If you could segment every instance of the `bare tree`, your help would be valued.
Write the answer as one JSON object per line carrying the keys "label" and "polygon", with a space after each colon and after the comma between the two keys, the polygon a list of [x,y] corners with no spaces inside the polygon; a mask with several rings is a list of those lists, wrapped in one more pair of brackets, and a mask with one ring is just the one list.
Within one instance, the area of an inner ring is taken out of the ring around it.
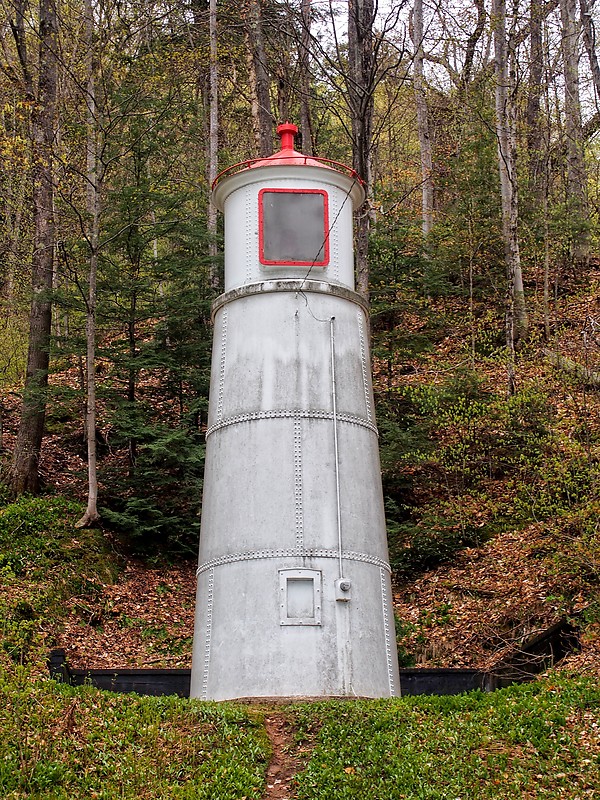
{"label": "bare tree", "polygon": [[597,58],[595,30],[592,18],[592,9],[594,4],[594,0],[590,2],[587,0],[580,0],[581,25],[583,33],[583,40],[589,60],[596,94],[597,101],[600,101],[600,65]]}
{"label": "bare tree", "polygon": [[576,229],[572,238],[571,254],[575,263],[587,263],[589,256],[589,236],[586,229],[587,215],[587,177],[585,164],[584,145],[579,88],[579,50],[578,41],[580,33],[578,21],[576,0],[560,0],[560,9],[562,32],[563,73],[565,92],[565,123],[568,202],[573,212]]}
{"label": "bare tree", "polygon": [[374,0],[348,0],[348,70],[345,76],[351,114],[353,167],[367,187],[367,199],[357,213],[356,238],[356,260],[357,290],[367,301],[369,297],[368,243],[370,224],[369,203],[372,184],[372,138],[373,126],[375,61],[373,28],[376,10]]}
{"label": "bare tree", "polygon": [[313,155],[313,141],[312,124],[310,110],[310,66],[311,20],[312,16],[311,7],[311,0],[301,0],[301,35],[299,45],[300,98],[300,128],[302,139],[302,151],[308,155]]}
{"label": "bare tree", "polygon": [[[217,7],[216,0],[209,0],[209,134],[208,157],[208,180],[210,189],[217,176],[218,170],[218,141],[219,125],[218,102],[218,51],[217,28]],[[218,277],[215,267],[215,258],[217,254],[217,244],[216,240],[217,226],[217,209],[212,200],[211,194],[208,203],[208,229],[210,237],[211,272],[210,279],[211,285],[216,288],[218,284]]]}
{"label": "bare tree", "polygon": [[[369,233],[374,216],[372,197],[373,189],[373,158],[376,142],[383,128],[382,120],[390,116],[393,106],[408,78],[408,65],[404,63],[406,52],[404,39],[398,34],[400,15],[407,0],[399,0],[375,28],[378,10],[376,0],[349,0],[347,21],[348,25],[347,45],[339,35],[339,23],[334,5],[330,0],[327,12],[331,34],[326,45],[320,37],[311,35],[305,18],[300,23],[306,38],[304,47],[310,47],[311,64],[318,70],[318,77],[330,90],[330,97],[335,99],[325,104],[327,115],[333,114],[351,142],[353,167],[366,189],[367,199],[356,215],[355,238],[356,288],[368,301],[369,293]],[[375,95],[379,86],[391,74],[394,78],[393,100],[380,116],[378,127],[375,122]],[[303,7],[308,9],[308,0]]]}
{"label": "bare tree", "polygon": [[530,191],[534,201],[532,211],[537,229],[543,240],[543,300],[544,334],[547,341],[550,337],[550,246],[549,223],[550,157],[548,114],[542,115],[542,98],[547,94],[547,68],[544,44],[544,22],[547,15],[546,9],[536,0],[530,0],[529,13],[529,77],[525,112],[527,148],[527,161]]}
{"label": "bare tree", "polygon": [[97,277],[101,204],[101,192],[104,173],[103,165],[98,157],[98,139],[101,129],[95,77],[96,68],[94,18],[92,0],[85,0],[84,12],[85,22],[85,36],[87,51],[87,64],[86,101],[87,106],[86,173],[86,207],[88,223],[85,235],[89,248],[88,271],[88,289],[86,301],[86,400],[85,429],[87,444],[88,470],[88,494],[86,511],[75,527],[85,527],[93,525],[99,518],[97,506],[98,492],[96,446],[96,329]]}
{"label": "bare tree", "polygon": [[417,116],[417,129],[421,160],[422,194],[422,229],[424,237],[428,236],[433,224],[434,204],[433,164],[432,147],[429,125],[427,100],[425,92],[424,73],[424,59],[423,4],[422,0],[414,0],[411,31],[414,50],[413,65],[413,84],[415,96]]}
{"label": "bare tree", "polygon": [[465,56],[461,76],[461,85],[463,93],[467,90],[471,80],[476,49],[484,31],[486,20],[485,0],[473,0],[477,13],[477,20],[467,40],[465,51]]}
{"label": "bare tree", "polygon": [[542,192],[543,164],[541,117],[541,100],[543,88],[543,70],[542,11],[538,0],[530,0],[530,40],[529,79],[526,110],[528,158],[529,174],[534,196],[539,200]]}
{"label": "bare tree", "polygon": [[249,0],[247,12],[246,38],[247,48],[247,59],[251,82],[252,106],[252,113],[254,124],[256,146],[259,157],[269,157],[273,152],[273,116],[271,108],[270,91],[270,82],[264,38],[261,0]]}
{"label": "bare tree", "polygon": [[493,0],[492,14],[494,45],[496,132],[502,208],[503,234],[508,290],[506,321],[506,339],[510,355],[509,368],[509,393],[515,392],[514,349],[520,338],[526,334],[528,329],[528,318],[525,301],[520,255],[518,229],[519,217],[518,194],[518,183],[516,163],[516,89],[514,74],[516,60],[515,45],[515,13],[507,30],[506,0]]}

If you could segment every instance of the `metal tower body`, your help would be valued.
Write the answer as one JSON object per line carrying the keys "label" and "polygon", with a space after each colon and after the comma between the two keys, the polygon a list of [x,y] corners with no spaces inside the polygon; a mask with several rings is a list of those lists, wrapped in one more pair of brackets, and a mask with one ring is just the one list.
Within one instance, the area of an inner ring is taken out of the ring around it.
{"label": "metal tower body", "polygon": [[280,126],[282,151],[219,179],[213,198],[225,215],[225,292],[214,303],[214,340],[199,558],[191,690],[191,697],[218,700],[246,697],[343,696],[389,697],[400,693],[391,590],[369,355],[367,309],[354,290],[352,228],[353,208],[363,201],[363,190],[355,176],[293,151],[293,125]]}

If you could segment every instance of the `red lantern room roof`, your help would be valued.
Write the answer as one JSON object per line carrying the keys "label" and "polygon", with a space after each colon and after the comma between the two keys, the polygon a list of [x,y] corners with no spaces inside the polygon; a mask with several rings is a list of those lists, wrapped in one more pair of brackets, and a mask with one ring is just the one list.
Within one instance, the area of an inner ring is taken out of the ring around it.
{"label": "red lantern room roof", "polygon": [[277,127],[277,133],[280,137],[281,147],[279,151],[266,158],[255,161],[249,164],[249,168],[264,166],[280,165],[323,166],[327,168],[332,168],[328,163],[322,164],[319,159],[315,159],[302,154],[294,149],[294,145],[295,137],[298,132],[298,127],[292,123],[287,122]]}
{"label": "red lantern room roof", "polygon": [[261,167],[284,166],[315,166],[342,172],[348,175],[362,185],[362,182],[355,171],[349,167],[333,160],[307,156],[294,149],[294,139],[298,132],[298,128],[295,124],[287,122],[276,127],[281,141],[281,147],[279,151],[268,157],[250,160],[233,165],[222,171],[213,182],[213,189],[222,178],[243,170]]}

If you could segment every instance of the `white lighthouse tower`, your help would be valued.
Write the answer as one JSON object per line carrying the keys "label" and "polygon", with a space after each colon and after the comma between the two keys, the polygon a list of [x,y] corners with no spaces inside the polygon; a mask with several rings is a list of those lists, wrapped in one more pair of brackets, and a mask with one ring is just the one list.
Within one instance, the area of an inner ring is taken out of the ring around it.
{"label": "white lighthouse tower", "polygon": [[306,157],[294,150],[295,125],[280,125],[281,150],[269,158],[243,164],[225,172],[216,183],[214,202],[225,214],[225,291],[214,303],[214,338],[192,666],[191,697],[218,700],[246,697],[343,696],[389,697],[400,693],[390,578],[368,344],[367,308],[354,289],[352,211],[365,198],[362,186],[353,171],[332,162]]}

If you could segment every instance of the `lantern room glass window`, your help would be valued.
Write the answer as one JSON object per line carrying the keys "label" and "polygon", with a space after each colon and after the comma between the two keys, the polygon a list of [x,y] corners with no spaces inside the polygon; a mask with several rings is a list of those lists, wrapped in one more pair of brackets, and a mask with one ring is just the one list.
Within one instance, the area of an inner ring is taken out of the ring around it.
{"label": "lantern room glass window", "polygon": [[262,189],[259,193],[259,254],[260,262],[265,265],[298,266],[304,267],[325,266],[329,263],[328,197],[326,191],[314,189]]}

